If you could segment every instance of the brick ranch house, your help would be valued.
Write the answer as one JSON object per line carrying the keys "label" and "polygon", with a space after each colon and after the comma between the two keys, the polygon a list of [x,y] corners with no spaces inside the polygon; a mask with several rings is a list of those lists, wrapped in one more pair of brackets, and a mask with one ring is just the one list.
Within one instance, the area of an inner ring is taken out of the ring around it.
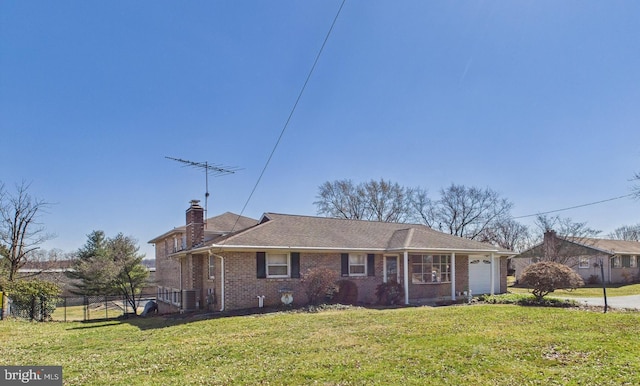
{"label": "brick ranch house", "polygon": [[473,294],[506,292],[507,258],[515,253],[486,244],[442,233],[423,225],[366,221],[270,213],[265,213],[259,221],[227,212],[204,221],[204,211],[196,199],[186,211],[186,226],[175,228],[148,242],[155,245],[159,312],[164,313],[201,310],[224,311],[279,305],[284,301],[283,293],[292,294],[293,305],[304,305],[307,301],[300,279],[308,270],[317,267],[326,267],[335,271],[340,278],[352,281],[357,288],[357,303],[372,304],[376,302],[375,289],[381,283],[394,279],[404,287],[404,304],[422,304],[436,301],[455,300],[469,291]]}
{"label": "brick ranch house", "polygon": [[593,282],[601,282],[601,276],[600,262],[602,261],[606,283],[626,283],[640,279],[640,269],[638,265],[640,257],[640,241],[615,240],[580,237],[565,237],[559,236],[553,231],[547,231],[544,235],[543,242],[517,255],[512,258],[512,266],[515,270],[516,279],[519,280],[523,270],[529,265],[555,255],[560,256],[566,260],[565,264],[577,272],[586,283]]}

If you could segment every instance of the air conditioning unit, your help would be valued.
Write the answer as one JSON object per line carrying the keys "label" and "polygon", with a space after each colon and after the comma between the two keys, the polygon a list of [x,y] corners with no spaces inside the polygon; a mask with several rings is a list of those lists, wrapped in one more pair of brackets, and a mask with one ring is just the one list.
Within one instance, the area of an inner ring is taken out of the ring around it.
{"label": "air conditioning unit", "polygon": [[182,293],[182,309],[186,311],[191,311],[196,310],[196,291],[194,290],[183,290]]}

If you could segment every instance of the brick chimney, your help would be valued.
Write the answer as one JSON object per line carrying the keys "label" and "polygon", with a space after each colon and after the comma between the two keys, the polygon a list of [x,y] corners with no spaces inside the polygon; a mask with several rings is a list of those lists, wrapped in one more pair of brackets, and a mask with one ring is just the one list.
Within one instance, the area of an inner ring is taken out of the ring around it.
{"label": "brick chimney", "polygon": [[200,205],[198,200],[191,200],[189,209],[186,212],[186,248],[189,249],[203,242],[204,242],[204,209]]}
{"label": "brick chimney", "polygon": [[547,230],[544,234],[543,244],[543,248],[545,260],[550,261],[554,261],[556,257],[557,253],[557,238],[555,230]]}

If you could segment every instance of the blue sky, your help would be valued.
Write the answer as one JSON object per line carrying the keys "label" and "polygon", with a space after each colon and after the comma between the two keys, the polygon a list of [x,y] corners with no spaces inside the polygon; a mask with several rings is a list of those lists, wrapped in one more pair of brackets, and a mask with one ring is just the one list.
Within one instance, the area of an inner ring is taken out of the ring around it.
{"label": "blue sky", "polygon": [[[347,1],[275,154],[244,214],[257,218],[265,211],[315,215],[317,189],[323,182],[349,178],[358,182],[382,178],[407,186],[427,188],[434,199],[440,189],[452,183],[491,188],[514,203],[514,217],[592,202],[630,193],[632,175],[640,170],[640,22],[639,1]],[[209,215],[242,209],[286,121],[341,1],[111,1],[1,1],[0,6],[0,179],[11,189],[23,180],[31,182],[30,193],[54,204],[40,220],[55,237],[43,247],[77,251],[92,230],[101,229],[111,235],[121,232],[136,237],[149,257],[154,253],[147,241],[182,223],[190,199],[204,199],[204,173],[169,160],[165,156],[242,168],[236,174],[209,179]],[[640,223],[640,201],[624,199],[559,213],[608,233],[618,226]]]}

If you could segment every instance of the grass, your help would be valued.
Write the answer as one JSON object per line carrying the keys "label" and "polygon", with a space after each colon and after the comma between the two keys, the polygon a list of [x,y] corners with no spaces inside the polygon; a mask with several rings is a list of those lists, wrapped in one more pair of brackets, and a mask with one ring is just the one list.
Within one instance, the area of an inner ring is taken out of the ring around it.
{"label": "grass", "polygon": [[[603,293],[602,284],[598,284],[596,285],[586,285],[575,290],[557,290],[552,293],[551,296],[571,297],[602,297]],[[617,296],[640,295],[640,283],[633,284],[606,284],[607,296]],[[527,294],[531,291],[526,287],[515,285],[515,276],[508,276],[507,279],[508,292],[518,294]]]}
{"label": "grass", "polygon": [[640,314],[619,312],[601,313],[559,308],[523,307],[508,305],[473,305],[432,308],[428,307],[379,310],[366,309],[326,310],[315,313],[279,313],[200,320],[196,318],[136,318],[120,321],[85,323],[33,323],[7,320],[0,323],[0,365],[63,365],[65,385],[143,385],[290,384],[359,385],[363,384],[524,385],[640,384]]}
{"label": "grass", "polygon": [[[585,286],[572,291],[564,290],[556,290],[549,296],[572,297],[603,297],[603,292],[602,285],[585,285]],[[607,284],[606,286],[607,296],[617,296],[640,295],[640,284]],[[512,293],[525,294],[530,292],[528,288],[517,286],[509,286],[508,291]]]}

